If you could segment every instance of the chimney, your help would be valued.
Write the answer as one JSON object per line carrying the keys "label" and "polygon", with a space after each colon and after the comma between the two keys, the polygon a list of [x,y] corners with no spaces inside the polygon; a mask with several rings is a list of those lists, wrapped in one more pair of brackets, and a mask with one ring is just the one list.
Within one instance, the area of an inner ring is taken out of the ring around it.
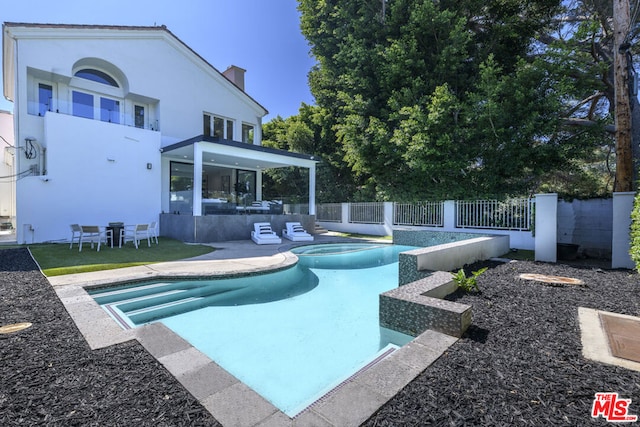
{"label": "chimney", "polygon": [[241,68],[234,65],[230,65],[222,74],[233,83],[240,89],[244,92],[244,75],[246,70]]}

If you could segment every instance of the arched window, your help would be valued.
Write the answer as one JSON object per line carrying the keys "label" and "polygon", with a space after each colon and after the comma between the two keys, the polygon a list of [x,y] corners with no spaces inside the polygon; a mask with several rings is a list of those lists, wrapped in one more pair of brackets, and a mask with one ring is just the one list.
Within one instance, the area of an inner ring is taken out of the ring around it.
{"label": "arched window", "polygon": [[119,87],[119,86],[115,79],[106,73],[95,69],[88,68],[77,71],[74,75],[77,77],[85,79],[115,87]]}

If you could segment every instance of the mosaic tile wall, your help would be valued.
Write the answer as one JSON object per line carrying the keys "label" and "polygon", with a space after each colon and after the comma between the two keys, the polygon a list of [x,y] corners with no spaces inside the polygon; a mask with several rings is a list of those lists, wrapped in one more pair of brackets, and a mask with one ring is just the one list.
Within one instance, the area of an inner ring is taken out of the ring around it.
{"label": "mosaic tile wall", "polygon": [[393,229],[393,244],[426,247],[434,246],[446,243],[450,243],[473,238],[487,236],[490,234],[481,234],[458,232],[453,232],[407,229]]}
{"label": "mosaic tile wall", "polygon": [[428,296],[426,294],[441,286],[448,286],[451,281],[451,274],[444,272],[434,272],[428,277],[394,289],[380,295],[380,325],[409,335],[416,336],[429,329],[450,335],[460,337],[471,323],[471,307],[466,305]]}

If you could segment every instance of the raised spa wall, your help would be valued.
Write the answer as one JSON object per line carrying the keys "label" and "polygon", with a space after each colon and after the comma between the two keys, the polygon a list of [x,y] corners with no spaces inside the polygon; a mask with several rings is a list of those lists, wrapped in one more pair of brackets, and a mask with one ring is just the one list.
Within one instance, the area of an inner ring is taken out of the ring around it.
{"label": "raised spa wall", "polygon": [[412,336],[417,336],[429,329],[457,337],[461,336],[472,322],[471,306],[442,299],[457,289],[450,272],[477,261],[500,256],[509,251],[509,236],[480,236],[476,234],[407,230],[394,230],[393,241],[395,245],[426,246],[399,254],[399,287],[391,290],[380,295],[380,325]]}

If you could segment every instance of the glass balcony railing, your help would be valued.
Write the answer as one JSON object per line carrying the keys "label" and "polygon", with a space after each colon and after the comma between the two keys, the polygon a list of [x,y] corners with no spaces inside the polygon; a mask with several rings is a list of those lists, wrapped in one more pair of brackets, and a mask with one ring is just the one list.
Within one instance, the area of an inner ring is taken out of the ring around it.
{"label": "glass balcony railing", "polygon": [[71,115],[116,124],[120,124],[124,126],[134,127],[154,131],[160,131],[159,120],[152,120],[141,116],[138,108],[137,115],[120,111],[108,110],[102,108],[84,109],[81,114],[73,114],[73,104],[66,102],[56,102],[52,105],[48,105],[33,101],[28,103],[28,114],[38,116],[43,116],[50,112],[60,114]]}

